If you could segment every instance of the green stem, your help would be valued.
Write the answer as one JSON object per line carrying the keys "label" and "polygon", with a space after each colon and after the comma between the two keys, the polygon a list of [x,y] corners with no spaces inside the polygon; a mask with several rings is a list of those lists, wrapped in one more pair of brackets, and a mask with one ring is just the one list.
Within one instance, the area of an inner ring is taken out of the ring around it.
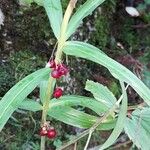
{"label": "green stem", "polygon": [[[43,106],[42,119],[41,123],[43,126],[46,122],[47,114],[49,106],[49,101],[51,98],[53,90],[52,87],[53,83],[55,79],[50,76],[50,78],[49,78],[46,92],[45,100]],[[45,150],[45,138],[43,135],[41,138],[41,150]]]}
{"label": "green stem", "polygon": [[[70,1],[66,10],[63,21],[61,26],[61,30],[60,39],[58,40],[58,44],[56,54],[55,60],[56,64],[57,64],[61,63],[62,51],[62,49],[66,41],[65,34],[67,29],[68,23],[74,8],[77,1],[75,0],[70,0]],[[49,107],[49,100],[51,99],[53,91],[53,85],[55,84],[53,84],[55,80],[54,78],[50,76],[48,82],[46,93],[45,99],[44,101],[42,115],[42,119],[41,123],[43,126],[46,122],[47,114]],[[41,150],[45,150],[45,142],[46,138],[45,137],[41,137]]]}
{"label": "green stem", "polygon": [[65,13],[64,16],[61,27],[61,31],[60,38],[58,42],[58,45],[56,55],[55,61],[56,63],[57,64],[61,62],[62,53],[62,49],[65,44],[65,43],[67,39],[66,38],[66,33],[69,21],[70,18],[74,8],[75,8],[75,7],[77,0],[70,0],[69,4],[68,5]]}
{"label": "green stem", "polygon": [[43,135],[41,138],[41,150],[45,150],[45,137]]}

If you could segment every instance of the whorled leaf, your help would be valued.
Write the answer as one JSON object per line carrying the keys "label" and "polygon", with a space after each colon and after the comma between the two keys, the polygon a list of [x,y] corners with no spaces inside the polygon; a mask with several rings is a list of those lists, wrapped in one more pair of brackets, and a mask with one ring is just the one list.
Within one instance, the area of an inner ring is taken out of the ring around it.
{"label": "whorled leaf", "polygon": [[[40,90],[40,100],[42,104],[44,103],[47,89],[48,81],[49,75],[48,75],[46,80],[43,80],[40,84],[39,86]],[[56,81],[55,79],[52,86],[52,88],[54,88]],[[52,89],[51,91],[53,91]]]}
{"label": "whorled leaf", "polygon": [[55,99],[51,100],[49,106],[51,108],[57,108],[59,106],[82,106],[90,109],[96,113],[100,115],[101,114],[105,112],[109,109],[109,107],[102,103],[95,100],[95,99],[87,97],[74,95],[69,95],[71,96],[63,96],[60,98],[58,99],[60,100]]}
{"label": "whorled leaf", "polygon": [[61,30],[61,25],[63,16],[61,2],[60,0],[44,0],[44,7],[48,16],[52,29],[56,38],[59,39]]}
{"label": "whorled leaf", "polygon": [[[90,115],[86,113],[79,111],[67,106],[56,106],[58,107],[53,107],[49,109],[48,114],[50,116],[56,119],[57,120],[58,120],[65,123],[66,124],[71,125],[76,127],[85,129],[90,127],[96,122],[98,118],[92,115]],[[97,129],[102,130],[109,130],[113,128],[114,128],[116,121],[117,120],[113,119],[111,120],[106,120],[103,122],[102,123]]]}
{"label": "whorled leaf", "polygon": [[125,67],[109,57],[97,48],[89,44],[81,42],[75,41],[68,41],[70,42],[66,42],[66,44],[63,49],[64,52],[68,55],[70,55],[87,59],[104,66],[105,67],[109,70],[114,77],[123,82],[125,82],[131,86],[143,99],[149,106],[150,104],[150,89],[137,77],[129,70]]}
{"label": "whorled leaf", "polygon": [[30,99],[28,99],[27,98],[23,101],[22,102],[19,106],[20,110],[21,109],[32,111],[34,112],[42,110],[42,105],[38,104],[40,103],[34,100]]}
{"label": "whorled leaf", "polygon": [[6,123],[9,118],[12,114],[19,106],[24,99],[31,93],[42,80],[44,80],[47,75],[48,74],[50,73],[50,69],[48,68],[43,68],[45,69],[41,69],[29,75],[20,81],[9,90],[4,96],[1,100],[0,105],[0,131],[1,131],[3,127]]}
{"label": "whorled leaf", "polygon": [[87,16],[93,12],[91,11],[94,11],[99,5],[105,1],[106,0],[88,0],[81,6],[80,7],[71,18],[69,22],[67,31],[66,35],[66,39],[68,39],[75,31],[79,26],[83,19]]}
{"label": "whorled leaf", "polygon": [[[49,104],[49,109],[48,113],[49,115],[57,120],[61,121],[65,123],[76,127],[83,128],[85,129],[90,127],[95,123],[98,118],[97,114],[96,116],[90,115],[81,111],[73,109],[73,108],[70,107],[77,106],[83,106],[83,107],[91,109],[91,110],[99,115],[101,115],[106,111],[109,109],[109,108],[102,103],[102,104],[94,99],[92,98],[85,97],[81,96],[72,95],[70,96],[62,96],[61,98],[57,99],[52,99]],[[42,109],[42,106],[37,102],[36,101],[27,99],[28,100],[23,101],[19,107],[19,108],[32,111],[38,111]],[[116,120],[112,113],[111,117],[110,115],[106,120],[105,119],[102,123],[97,129],[100,130],[109,130],[115,127]]]}

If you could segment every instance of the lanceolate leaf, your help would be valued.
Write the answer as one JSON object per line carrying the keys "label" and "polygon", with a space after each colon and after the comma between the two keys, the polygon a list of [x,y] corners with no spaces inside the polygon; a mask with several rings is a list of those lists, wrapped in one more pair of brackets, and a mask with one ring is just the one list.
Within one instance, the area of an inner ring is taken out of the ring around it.
{"label": "lanceolate leaf", "polygon": [[122,65],[117,62],[106,55],[97,48],[89,44],[81,42],[74,41],[71,42],[66,42],[66,44],[64,47],[64,52],[68,55],[72,55],[78,57],[84,58],[92,61],[102,65],[106,67],[111,72],[114,77],[122,81],[127,83],[134,88],[134,89],[144,100],[149,106],[150,104],[150,91],[146,85],[139,79],[129,70]]}
{"label": "lanceolate leaf", "polygon": [[42,103],[43,104],[45,98],[47,86],[48,84],[48,80],[44,80],[40,83],[39,88],[40,86],[40,100]]}
{"label": "lanceolate leaf", "polygon": [[[94,112],[98,114],[102,114],[105,111],[109,109],[104,106],[106,105],[101,105],[99,102],[94,99],[86,97],[80,96],[64,96],[60,98],[58,99],[60,100],[54,99],[53,98],[50,102],[49,106],[49,116],[50,116],[56,119],[65,123],[76,127],[85,128],[91,127],[95,122],[98,118],[95,116],[90,115],[80,111],[71,108],[71,106],[82,106],[90,109]],[[32,111],[37,111],[42,110],[42,106],[37,102],[33,100],[29,99],[25,99],[19,106],[19,108]],[[108,130],[113,129],[116,123],[116,120],[114,116],[110,116],[96,129],[101,130]]]}
{"label": "lanceolate leaf", "polygon": [[129,137],[139,149],[145,150],[149,150],[149,146],[147,145],[149,145],[150,133],[150,108],[145,108],[141,109],[137,109],[132,113],[131,118],[127,118],[125,126],[125,131]]}
{"label": "lanceolate leaf", "polygon": [[31,99],[26,99],[23,101],[22,102],[19,106],[20,109],[23,109],[35,112],[38,111],[42,110],[42,105],[38,104],[40,103],[36,101]]}
{"label": "lanceolate leaf", "polygon": [[[79,111],[67,106],[57,106],[59,107],[51,108],[49,109],[48,114],[48,115],[56,119],[57,120],[58,120],[70,125],[81,128],[88,128],[92,126],[94,124],[98,118],[94,116],[86,114],[86,113]],[[114,119],[112,120],[106,121],[99,126],[98,129],[101,130],[107,130],[111,129],[115,126],[116,120]]]}
{"label": "lanceolate leaf", "polygon": [[123,98],[121,107],[119,113],[117,122],[115,127],[113,131],[110,136],[106,141],[100,148],[99,150],[102,150],[107,148],[113,144],[116,140],[122,131],[124,127],[125,119],[126,121],[127,106],[127,94],[123,83],[120,84],[122,84],[123,94]]}
{"label": "lanceolate leaf", "polygon": [[113,94],[111,92],[107,87],[102,85],[98,83],[92,82],[94,81],[87,80],[85,89],[89,91],[93,94],[94,98],[102,103],[109,108],[111,108],[116,102],[117,101]]}
{"label": "lanceolate leaf", "polygon": [[63,16],[61,2],[60,0],[44,0],[44,7],[48,16],[49,20],[55,36],[57,39],[59,38],[61,29],[61,25]]}
{"label": "lanceolate leaf", "polygon": [[[70,95],[72,96],[62,96],[62,97],[58,99],[60,100],[53,98],[55,99],[50,100],[49,107],[49,109],[54,109],[61,106],[65,106],[69,107],[74,106],[80,106],[85,107],[91,109],[91,110],[99,115],[100,115],[105,112],[108,111],[109,107],[108,107],[102,103],[95,100],[95,99],[87,97],[80,96],[74,95]],[[30,99],[25,99],[19,106],[19,108],[32,111],[37,111],[42,109],[42,107],[39,103],[34,100]],[[33,107],[35,103],[35,107],[33,109],[32,105]]]}
{"label": "lanceolate leaf", "polygon": [[[94,112],[100,115],[101,114],[108,110],[108,108],[104,105],[94,99],[86,97],[81,96],[77,96],[73,95],[74,96],[64,96],[58,99],[52,99],[50,102],[49,106],[49,110],[48,114],[52,117],[67,124],[77,127],[84,128],[88,128],[92,126],[96,121],[98,118],[95,116],[90,115],[80,111],[71,108],[71,106],[82,106],[90,109]],[[32,111],[38,111],[42,109],[42,106],[37,102],[33,100],[29,99],[25,99],[19,106],[19,108]],[[114,116],[110,116],[96,129],[101,130],[108,130],[113,129],[116,123],[116,120]]]}
{"label": "lanceolate leaf", "polygon": [[[40,100],[43,104],[45,99],[47,89],[48,81],[49,76],[48,74],[47,79],[43,80],[40,84]],[[53,83],[53,84],[52,88],[54,88],[56,81],[56,79]],[[50,90],[52,91],[54,90]]]}
{"label": "lanceolate leaf", "polygon": [[46,76],[46,75],[50,73],[50,69],[48,68],[43,68],[45,69],[41,69],[29,75],[23,79],[10,89],[1,100],[0,107],[0,131],[1,131],[3,127],[6,123],[9,118],[12,114],[19,106],[21,103],[35,88]]}
{"label": "lanceolate leaf", "polygon": [[58,99],[60,100],[55,99],[51,100],[50,103],[49,107],[55,109],[53,108],[57,108],[59,106],[81,106],[86,107],[92,110],[98,114],[100,115],[102,113],[106,112],[109,108],[105,105],[103,103],[99,102],[94,99],[87,97],[80,96],[74,95],[70,95],[72,96],[63,96],[60,98]]}
{"label": "lanceolate leaf", "polygon": [[66,36],[67,40],[75,31],[79,26],[83,19],[84,18],[90,14],[91,14],[93,10],[97,8],[100,4],[104,2],[106,0],[87,0],[76,12],[72,17],[69,23],[67,33],[67,38]]}

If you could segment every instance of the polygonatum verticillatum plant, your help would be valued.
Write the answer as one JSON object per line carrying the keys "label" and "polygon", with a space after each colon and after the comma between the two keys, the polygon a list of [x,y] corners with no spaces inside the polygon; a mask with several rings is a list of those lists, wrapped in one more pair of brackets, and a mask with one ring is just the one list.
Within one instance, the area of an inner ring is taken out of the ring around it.
{"label": "polygonatum verticillatum plant", "polygon": [[[144,83],[129,70],[119,63],[109,57],[95,46],[79,41],[70,41],[69,39],[79,26],[83,19],[94,11],[98,6],[104,2],[104,0],[88,0],[73,12],[77,2],[76,0],[70,0],[63,17],[61,1],[59,0],[35,0],[36,3],[44,7],[49,19],[51,27],[57,40],[55,56],[52,57],[45,67],[29,75],[20,81],[9,90],[0,101],[0,131],[1,131],[13,113],[18,109],[28,110],[34,112],[41,111],[42,115],[41,124],[41,129],[39,129],[39,136],[41,136],[41,150],[45,150],[45,144],[46,140],[51,140],[57,136],[57,132],[56,130],[47,119],[49,116],[55,119],[72,126],[84,129],[85,130],[66,144],[57,149],[62,149],[76,142],[84,136],[88,135],[87,141],[85,145],[84,150],[88,148],[92,133],[96,130],[112,130],[112,132],[104,144],[103,144],[95,148],[102,150],[107,148],[113,144],[122,132],[125,132],[137,147],[145,150],[149,150],[150,126],[150,91]],[[107,87],[93,81],[87,80],[85,89],[93,94],[93,98],[76,95],[63,95],[63,89],[60,87],[56,87],[57,80],[66,76],[69,72],[69,66],[64,65],[63,55],[78,57],[94,62],[107,68],[113,77],[114,77],[119,81],[122,92],[118,100]],[[137,108],[129,115],[127,115],[128,109],[127,93],[126,92],[128,86],[131,86],[145,102],[145,108],[144,106]],[[28,98],[28,96],[36,87],[39,87],[40,96],[40,102]],[[95,116],[76,109],[74,106],[81,106],[89,109],[94,112]],[[33,1],[30,0],[29,4]]]}

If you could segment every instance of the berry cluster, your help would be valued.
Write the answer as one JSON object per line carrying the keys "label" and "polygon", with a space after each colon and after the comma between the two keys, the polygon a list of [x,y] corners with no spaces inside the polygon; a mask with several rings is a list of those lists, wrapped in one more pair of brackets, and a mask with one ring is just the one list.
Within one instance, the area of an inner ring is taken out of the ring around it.
{"label": "berry cluster", "polygon": [[54,60],[52,60],[48,62],[48,66],[51,68],[53,68],[52,73],[51,71],[51,75],[52,77],[57,79],[63,76],[63,75],[67,75],[68,71],[68,68],[63,64],[58,64],[57,66]]}
{"label": "berry cluster", "polygon": [[43,126],[40,130],[40,136],[46,136],[50,139],[51,139],[55,138],[57,134],[55,129],[53,127]]}
{"label": "berry cluster", "polygon": [[[69,69],[63,64],[58,64],[57,66],[54,60],[50,60],[47,65],[49,67],[53,69],[51,73],[51,76],[54,78],[58,79],[63,76],[66,76],[69,71]],[[59,87],[57,88],[56,88],[53,94],[53,96],[54,98],[58,98],[62,96],[63,92],[63,90]]]}

